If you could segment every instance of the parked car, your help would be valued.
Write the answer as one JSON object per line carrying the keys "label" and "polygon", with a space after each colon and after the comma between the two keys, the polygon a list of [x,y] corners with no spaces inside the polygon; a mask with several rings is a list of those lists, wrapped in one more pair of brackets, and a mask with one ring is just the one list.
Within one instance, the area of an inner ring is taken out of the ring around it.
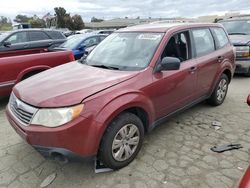
{"label": "parked car", "polygon": [[24,55],[38,53],[46,51],[50,48],[56,47],[66,41],[66,38],[61,32],[52,30],[42,29],[22,29],[18,30],[4,33],[0,36],[0,58],[3,57],[7,57],[19,55]]}
{"label": "parked car", "polygon": [[19,24],[14,24],[13,26],[13,30],[24,29],[30,29],[31,28],[31,24],[27,23],[17,23]]}
{"label": "parked car", "polygon": [[236,68],[235,72],[238,73],[244,74],[249,77],[250,77],[250,16],[248,17],[235,17],[228,19],[220,21],[220,22],[226,29],[229,35],[231,40],[236,48],[236,54],[237,52],[236,61]]}
{"label": "parked car", "polygon": [[75,154],[86,157],[97,156],[99,160],[109,168],[118,169],[128,165],[140,151],[145,133],[150,131],[174,114],[205,100],[210,104],[216,106],[221,105],[226,97],[228,87],[234,72],[235,60],[233,47],[225,31],[220,24],[149,24],[151,25],[136,26],[123,29],[112,34],[103,41],[84,59],[49,70],[23,81],[14,87],[6,112],[9,122],[21,137],[43,154],[51,156],[71,156]]}
{"label": "parked car", "polygon": [[250,107],[250,94],[247,99],[247,103]]}
{"label": "parked car", "polygon": [[85,53],[87,51],[88,53],[92,51],[94,47],[107,37],[107,35],[101,34],[80,34],[78,35],[74,35],[71,37],[65,42],[58,47],[53,49],[54,51],[67,50],[72,50],[74,54],[75,59],[77,60],[81,58]]}
{"label": "parked car", "polygon": [[96,30],[91,33],[99,34],[103,34],[110,35],[111,34],[116,30],[110,29],[106,30]]}
{"label": "parked car", "polygon": [[10,94],[12,89],[14,85],[23,80],[36,74],[53,67],[70,62],[74,60],[74,57],[71,51],[66,51],[64,52],[50,52],[30,55],[16,56],[9,57],[3,58],[0,59],[0,97],[5,96]]}
{"label": "parked car", "polygon": [[84,34],[93,32],[93,30],[91,29],[84,29],[77,31],[74,33],[79,34]]}

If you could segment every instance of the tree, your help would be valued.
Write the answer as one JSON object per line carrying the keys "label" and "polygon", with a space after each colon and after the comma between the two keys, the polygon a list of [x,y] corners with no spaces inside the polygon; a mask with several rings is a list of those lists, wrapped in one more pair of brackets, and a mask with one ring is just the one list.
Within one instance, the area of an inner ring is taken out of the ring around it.
{"label": "tree", "polygon": [[65,12],[67,11],[62,7],[57,7],[55,8],[54,8],[56,19],[57,17],[57,27],[60,28],[64,28],[66,27],[65,20],[65,19],[68,20],[70,19],[67,17],[71,16]]}
{"label": "tree", "polygon": [[63,7],[56,7],[55,9],[54,7],[55,13],[55,14],[57,22],[57,27],[60,28],[67,28],[71,30],[80,30],[84,28],[84,23],[80,15],[77,15],[77,14],[71,17],[66,11]]}
{"label": "tree", "polygon": [[73,27],[72,30],[82,30],[84,27],[85,26],[81,16],[76,14],[77,15],[72,16],[72,19],[71,19]]}
{"label": "tree", "polygon": [[101,22],[105,20],[101,19],[100,19],[93,17],[91,18],[91,22]]}
{"label": "tree", "polygon": [[3,16],[0,16],[0,24],[7,24],[8,22],[8,18]]}
{"label": "tree", "polygon": [[45,28],[46,26],[46,25],[45,21],[39,18],[35,18],[37,19],[33,19],[28,22],[30,23],[32,28]]}
{"label": "tree", "polygon": [[32,17],[29,17],[25,15],[19,15],[21,14],[17,15],[15,19],[14,20],[15,22],[20,23],[25,23],[29,22],[30,19],[31,21]]}

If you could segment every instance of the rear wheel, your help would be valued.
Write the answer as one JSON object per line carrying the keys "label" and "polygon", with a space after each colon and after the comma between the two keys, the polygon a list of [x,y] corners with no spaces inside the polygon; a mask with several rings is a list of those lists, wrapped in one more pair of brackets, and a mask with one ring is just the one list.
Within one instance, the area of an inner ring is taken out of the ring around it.
{"label": "rear wheel", "polygon": [[228,89],[229,80],[226,74],[222,74],[219,81],[216,86],[210,98],[207,100],[210,105],[216,106],[221,105],[224,101],[225,100]]}
{"label": "rear wheel", "polygon": [[144,136],[144,129],[142,121],[135,115],[131,113],[123,113],[114,119],[110,125],[107,129],[103,137],[98,156],[99,160],[104,163],[107,167],[114,169],[119,169],[124,167],[128,165],[137,155],[141,148]]}

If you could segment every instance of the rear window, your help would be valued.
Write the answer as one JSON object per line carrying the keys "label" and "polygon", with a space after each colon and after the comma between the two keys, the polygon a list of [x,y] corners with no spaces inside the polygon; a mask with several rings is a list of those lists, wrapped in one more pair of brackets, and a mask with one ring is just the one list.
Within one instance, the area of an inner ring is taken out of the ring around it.
{"label": "rear window", "polygon": [[47,31],[46,33],[53,39],[65,39],[65,37],[61,32],[57,31]]}
{"label": "rear window", "polygon": [[196,30],[192,30],[192,32],[194,40],[196,52],[196,54],[198,57],[206,55],[214,51],[215,51],[215,47],[213,37],[209,29],[194,29]]}
{"label": "rear window", "polygon": [[33,31],[29,32],[29,37],[30,41],[37,41],[44,40],[48,40],[49,38],[44,32],[36,31]]}
{"label": "rear window", "polygon": [[222,48],[228,44],[229,42],[228,38],[225,32],[222,28],[211,28],[211,29],[213,32],[216,39],[216,46],[218,49]]}

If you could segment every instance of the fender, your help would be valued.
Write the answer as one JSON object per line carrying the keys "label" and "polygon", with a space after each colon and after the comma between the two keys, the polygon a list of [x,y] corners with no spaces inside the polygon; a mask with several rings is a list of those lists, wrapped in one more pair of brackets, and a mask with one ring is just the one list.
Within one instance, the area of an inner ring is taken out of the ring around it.
{"label": "fender", "polygon": [[40,66],[36,66],[30,67],[26,69],[25,69],[19,73],[17,79],[15,83],[16,84],[22,80],[23,76],[24,76],[28,73],[35,71],[44,71],[49,69],[52,67],[45,65],[38,65]]}
{"label": "fender", "polygon": [[96,122],[98,122],[101,126],[97,127],[93,126],[93,128],[98,134],[99,135],[95,137],[100,139],[93,140],[94,144],[96,147],[94,148],[98,148],[104,133],[106,129],[115,117],[116,117],[121,113],[129,108],[138,107],[142,109],[147,113],[148,117],[148,125],[151,125],[154,120],[155,116],[154,108],[152,103],[143,93],[137,92],[128,92],[130,93],[125,93],[114,98],[113,100],[106,104],[94,118]]}
{"label": "fender", "polygon": [[211,88],[210,91],[209,96],[211,96],[220,78],[220,77],[225,70],[229,70],[231,73],[231,80],[233,77],[233,71],[234,69],[232,64],[227,60],[226,60],[222,62],[218,73],[213,82],[214,83]]}

